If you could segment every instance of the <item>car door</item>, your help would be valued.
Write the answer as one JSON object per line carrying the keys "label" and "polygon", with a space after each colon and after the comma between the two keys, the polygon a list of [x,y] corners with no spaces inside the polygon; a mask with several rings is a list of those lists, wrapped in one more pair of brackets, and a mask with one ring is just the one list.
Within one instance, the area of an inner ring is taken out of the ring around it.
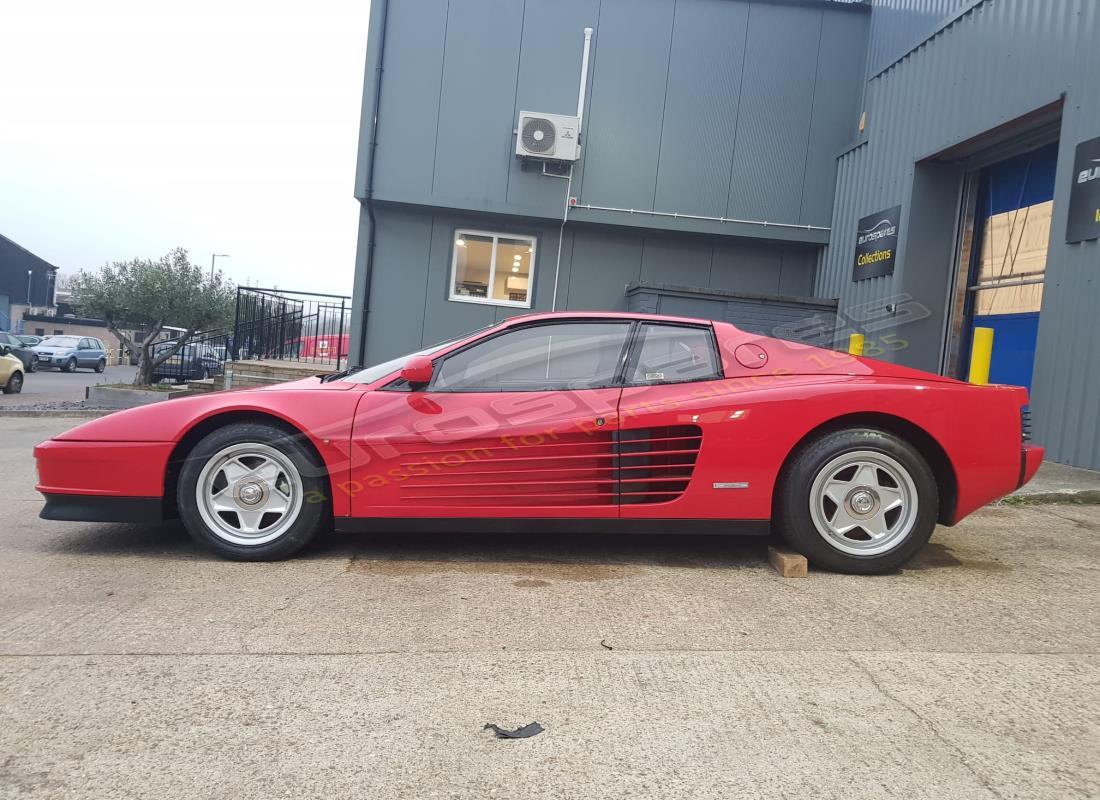
{"label": "car door", "polygon": [[614,436],[620,376],[633,323],[628,320],[555,320],[505,328],[436,360],[432,381],[426,388],[415,391],[400,383],[362,395],[354,420],[351,480],[336,489],[352,495],[352,516],[449,517],[611,517],[618,516]]}
{"label": "car door", "polygon": [[718,491],[721,484],[734,488],[739,476],[730,466],[738,456],[729,445],[730,432],[738,422],[728,394],[722,390],[723,370],[712,326],[647,322],[640,324],[624,371],[624,386],[619,406],[620,488],[621,517],[628,518],[736,518],[735,491]]}
{"label": "car door", "polygon": [[77,348],[74,354],[77,360],[78,367],[86,367],[91,366],[89,354],[93,348],[90,339],[85,337],[79,340]]}
{"label": "car door", "polygon": [[9,354],[18,359],[23,363],[25,367],[29,366],[25,351],[27,348],[14,336],[5,332],[0,332],[0,355],[5,354]]}

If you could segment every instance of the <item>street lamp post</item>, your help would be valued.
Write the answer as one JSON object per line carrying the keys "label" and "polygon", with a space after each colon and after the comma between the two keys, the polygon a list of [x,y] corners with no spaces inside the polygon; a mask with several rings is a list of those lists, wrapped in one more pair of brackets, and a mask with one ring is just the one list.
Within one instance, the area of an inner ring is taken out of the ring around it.
{"label": "street lamp post", "polygon": [[33,270],[28,268],[27,273],[28,277],[27,292],[27,302],[28,310],[31,305],[31,296],[32,284]]}
{"label": "street lamp post", "polygon": [[210,277],[213,278],[215,266],[215,259],[219,257],[229,257],[229,254],[212,254],[211,259]]}

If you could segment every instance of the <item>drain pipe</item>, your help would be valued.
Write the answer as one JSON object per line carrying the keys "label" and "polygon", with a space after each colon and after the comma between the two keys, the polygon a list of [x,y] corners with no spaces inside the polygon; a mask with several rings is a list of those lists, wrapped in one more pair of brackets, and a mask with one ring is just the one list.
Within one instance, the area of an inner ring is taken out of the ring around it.
{"label": "drain pipe", "polygon": [[359,335],[349,339],[348,365],[361,364],[365,361],[366,336],[376,238],[376,225],[373,206],[373,186],[375,159],[377,144],[380,101],[389,5],[389,0],[374,0],[371,5],[367,52],[369,60],[367,64],[364,83],[371,87],[371,97],[365,97],[361,117],[361,133],[369,124],[370,136],[366,149],[360,151],[356,180],[356,194],[367,209],[365,230],[361,223],[357,249],[352,301],[351,328]]}
{"label": "drain pipe", "polygon": [[[577,110],[578,127],[577,131],[578,141],[582,139],[583,121],[593,27],[585,27],[582,61],[579,86]],[[557,310],[561,255],[563,244],[564,228],[568,220],[571,196],[571,187],[574,165],[571,164],[568,176],[563,207],[562,221],[559,230],[559,239],[556,258],[552,304],[551,312]]]}

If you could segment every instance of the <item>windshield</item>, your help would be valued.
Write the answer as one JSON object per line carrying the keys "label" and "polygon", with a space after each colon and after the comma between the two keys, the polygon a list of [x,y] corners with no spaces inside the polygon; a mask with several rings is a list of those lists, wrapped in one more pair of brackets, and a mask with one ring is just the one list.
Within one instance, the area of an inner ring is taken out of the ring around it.
{"label": "windshield", "polygon": [[79,337],[71,336],[50,336],[41,342],[42,345],[54,347],[77,347],[79,341]]}
{"label": "windshield", "polygon": [[342,380],[365,384],[374,382],[402,368],[407,360],[414,356],[425,355],[430,355],[461,340],[454,339],[449,341],[433,345],[422,350],[395,358],[385,362],[359,370],[346,376]]}

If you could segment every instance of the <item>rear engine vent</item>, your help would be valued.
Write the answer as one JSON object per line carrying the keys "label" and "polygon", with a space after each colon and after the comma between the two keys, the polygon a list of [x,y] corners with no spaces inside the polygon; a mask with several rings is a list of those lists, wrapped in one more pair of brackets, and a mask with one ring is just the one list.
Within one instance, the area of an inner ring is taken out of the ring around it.
{"label": "rear engine vent", "polygon": [[688,488],[701,444],[702,431],[697,425],[657,427],[622,431],[618,433],[618,448],[619,501],[623,504],[638,504],[668,502],[676,499]]}

